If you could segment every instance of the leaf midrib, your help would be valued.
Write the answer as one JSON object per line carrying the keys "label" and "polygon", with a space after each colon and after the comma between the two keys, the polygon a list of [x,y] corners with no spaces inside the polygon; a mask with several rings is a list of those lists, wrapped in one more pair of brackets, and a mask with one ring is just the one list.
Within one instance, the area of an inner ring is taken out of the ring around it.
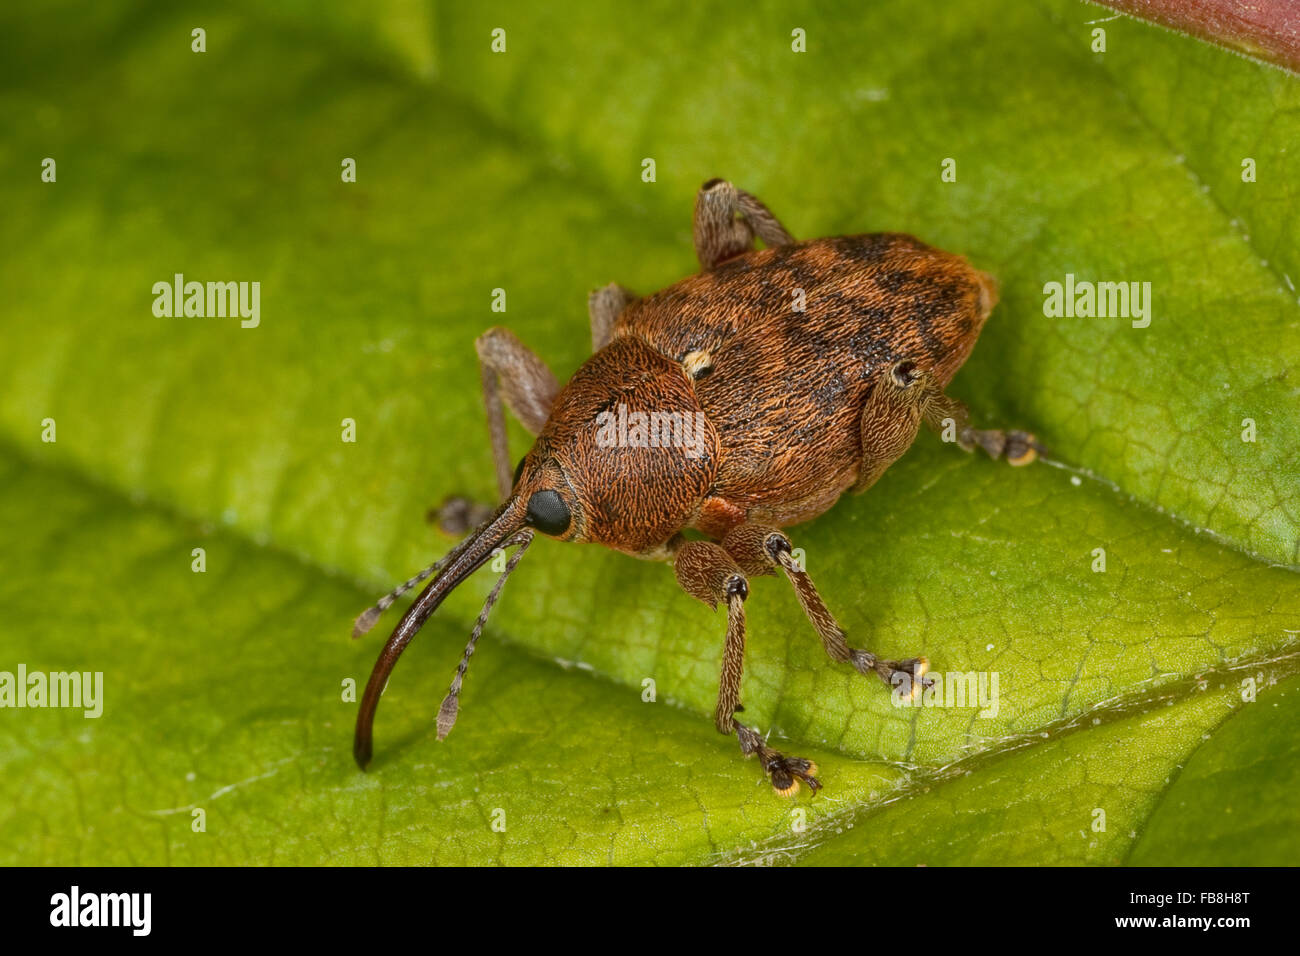
{"label": "leaf midrib", "polygon": [[[976,749],[935,767],[895,764],[905,771],[900,783],[877,800],[851,804],[818,819],[813,827],[797,838],[782,833],[755,847],[735,849],[724,855],[721,864],[744,865],[782,853],[791,864],[803,854],[834,839],[816,841],[817,835],[835,832],[849,821],[856,825],[898,803],[1018,757],[1041,746],[1125,720],[1143,717],[1159,710],[1195,699],[1201,683],[1245,671],[1262,673],[1270,687],[1300,673],[1300,640],[1289,642],[1283,649],[1263,655],[1239,658],[1193,675],[1147,679],[1123,694],[1101,702],[1073,715],[1040,726],[1035,730],[1008,735],[986,747]],[[1160,792],[1143,817],[1143,825],[1155,815],[1179,775],[1196,753],[1229,721],[1240,714],[1241,710],[1228,710],[1175,765]],[[1126,863],[1141,839],[1140,835],[1127,849],[1121,863]]]}
{"label": "leaf midrib", "polygon": [[[68,474],[94,490],[121,501],[129,512],[148,510],[177,521],[219,526],[226,535],[269,554],[286,557],[314,573],[340,578],[362,594],[370,590],[371,581],[356,576],[352,570],[325,565],[313,554],[284,547],[276,536],[268,534],[264,543],[253,538],[245,528],[225,523],[218,516],[189,510],[183,502],[164,500],[144,490],[107,482],[97,473],[69,458],[44,463],[28,453],[8,436],[2,436],[0,444],[20,465]],[[551,148],[555,145],[520,128],[500,124],[479,103],[436,80],[428,85],[441,99],[464,110],[484,131],[524,158],[542,176],[589,192],[596,183],[600,197],[630,218],[646,226],[646,232],[674,241],[681,230],[669,226],[665,218],[648,214],[645,209],[625,201],[601,175],[579,176],[577,163],[570,163],[568,170],[557,170],[554,166],[531,157],[538,153],[528,146]],[[1107,485],[1147,511],[1156,511],[1180,526],[1180,534],[1195,538],[1188,530],[1196,527],[1191,521],[1123,490],[1118,483],[1092,470],[1081,471],[1061,466]],[[1210,531],[1202,531],[1218,545],[1260,563],[1298,571],[1298,566],[1280,565]],[[1155,129],[1127,95],[1119,96],[1163,149],[1173,148]],[[558,659],[539,654],[531,646],[501,632],[506,643],[524,650],[537,660],[558,666]],[[853,813],[870,812],[889,802],[906,797],[911,791],[910,781],[901,794],[890,793],[890,799],[879,804],[861,803],[848,809]],[[999,752],[982,750],[971,756],[1000,759]],[[588,670],[587,676],[620,684],[608,676]],[[1215,207],[1224,219],[1232,218],[1217,201]],[[1108,73],[1110,84],[1121,94],[1125,93]],[[414,89],[409,76],[398,86]],[[562,149],[557,152],[571,160],[574,154]],[[847,759],[861,759],[859,755],[842,753]],[[1252,246],[1257,261],[1263,259]]]}

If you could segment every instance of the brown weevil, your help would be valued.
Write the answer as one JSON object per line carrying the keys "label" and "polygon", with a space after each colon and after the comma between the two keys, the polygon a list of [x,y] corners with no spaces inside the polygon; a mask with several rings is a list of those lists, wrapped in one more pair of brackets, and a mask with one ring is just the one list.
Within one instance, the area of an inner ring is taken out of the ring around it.
{"label": "brown weevil", "polygon": [[[360,705],[353,754],[363,769],[371,759],[373,718],[384,686],[403,649],[447,595],[500,549],[517,547],[484,604],[436,723],[441,740],[454,724],[462,679],[489,611],[536,532],[565,541],[595,542],[638,557],[671,562],[681,588],[711,607],[726,604],[727,625],[714,723],[722,735],[736,734],[744,755],[757,755],[775,790],[789,796],[805,781],[814,792],[821,787],[811,761],[782,755],[737,718],[745,641],[745,605],[750,577],[783,571],[830,658],[914,691],[925,685],[926,658],[887,660],[850,645],[781,530],[823,514],[845,491],[864,492],[911,446],[922,421],[971,452],[976,446],[1015,465],[1028,464],[1042,449],[1027,432],[973,429],[965,406],[943,392],[970,352],[997,299],[996,282],[963,259],[901,234],[867,234],[796,242],[761,201],[721,179],[703,184],[694,205],[694,242],[702,271],[643,299],[612,283],[589,298],[593,353],[563,388],[543,362],[506,329],[492,328],[475,341],[502,504],[451,552],[358,617],[353,636],[363,634],[400,595],[436,574],[396,627],[375,665]],[[537,439],[514,472],[509,466],[504,405]]]}

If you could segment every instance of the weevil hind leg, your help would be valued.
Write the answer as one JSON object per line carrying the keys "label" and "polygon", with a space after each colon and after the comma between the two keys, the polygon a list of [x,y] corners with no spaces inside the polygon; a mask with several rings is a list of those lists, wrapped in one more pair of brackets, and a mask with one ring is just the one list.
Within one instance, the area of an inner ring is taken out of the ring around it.
{"label": "weevil hind leg", "polygon": [[752,195],[721,179],[712,179],[703,184],[697,195],[694,214],[694,240],[698,257],[703,271],[710,271],[726,260],[753,249],[754,239],[760,239],[769,247],[793,244],[794,239],[768,207]]}
{"label": "weevil hind leg", "polygon": [[963,403],[946,395],[929,373],[908,359],[894,363],[882,373],[864,407],[860,421],[862,457],[858,479],[852,490],[859,493],[870,487],[912,444],[922,422],[966,451],[981,447],[994,459],[1003,458],[1014,466],[1030,464],[1045,450],[1030,432],[1018,430],[976,430],[969,425],[969,411]]}
{"label": "weevil hind leg", "polygon": [[811,578],[796,560],[790,539],[779,529],[747,523],[736,527],[723,538],[722,547],[743,571],[752,574],[770,574],[779,568],[787,577],[805,614],[822,640],[826,652],[833,661],[850,664],[863,675],[876,674],[891,688],[902,688],[904,693],[913,696],[932,683],[932,678],[927,678],[928,660],[919,656],[900,661],[882,658],[868,651],[850,646],[842,629],[823,601]]}
{"label": "weevil hind leg", "polygon": [[756,755],[776,792],[783,796],[794,796],[802,780],[814,793],[822,786],[816,776],[816,765],[803,758],[786,756],[768,746],[759,732],[739,721],[735,715],[743,710],[739,699],[745,647],[745,622],[744,603],[748,593],[747,579],[741,569],[719,544],[703,541],[687,541],[680,544],[674,556],[674,569],[678,582],[686,592],[714,609],[722,602],[727,608],[727,632],[714,717],[716,730],[725,735],[736,734],[744,756]]}
{"label": "weevil hind leg", "polygon": [[925,406],[924,419],[928,427],[937,432],[947,441],[953,441],[964,450],[969,452],[980,446],[992,459],[1003,459],[1013,466],[1029,465],[1047,452],[1032,433],[1023,430],[981,429],[972,428],[969,423],[969,411],[966,404],[939,392],[930,397]]}
{"label": "weevil hind leg", "polygon": [[593,352],[598,351],[612,340],[614,324],[618,317],[637,297],[631,292],[617,283],[610,284],[594,291],[589,295],[588,302]]}
{"label": "weevil hind leg", "polygon": [[906,452],[915,439],[923,416],[930,384],[929,377],[910,361],[900,361],[887,368],[878,378],[864,407],[859,422],[862,455],[858,479],[851,489],[856,493],[861,493],[874,484],[889,466]]}

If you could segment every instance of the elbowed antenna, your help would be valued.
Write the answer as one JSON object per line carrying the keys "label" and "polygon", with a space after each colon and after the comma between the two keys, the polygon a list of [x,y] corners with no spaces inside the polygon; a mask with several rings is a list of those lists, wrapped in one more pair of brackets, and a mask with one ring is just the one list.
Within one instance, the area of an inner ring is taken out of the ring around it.
{"label": "elbowed antenna", "polygon": [[448,691],[439,709],[436,722],[438,740],[444,740],[450,732],[455,722],[459,706],[459,697],[465,675],[478,641],[492,609],[498,599],[506,581],[521,560],[533,538],[533,530],[524,529],[512,537],[503,547],[518,545],[518,549],[509,559],[490,592],[472,629],[470,637]]}
{"label": "elbowed antenna", "polygon": [[496,549],[516,543],[515,539],[524,528],[526,506],[517,498],[511,497],[482,525],[448,554],[441,570],[402,617],[380,654],[370,676],[359,708],[354,739],[354,759],[365,770],[372,757],[373,721],[380,697],[391,673],[406,646],[448,595],[472,573],[488,561]]}
{"label": "elbowed antenna", "polygon": [[365,635],[372,628],[384,611],[404,595],[444,566],[452,555],[448,554],[434,562],[400,585],[396,587],[360,615],[355,621],[352,636],[355,639]]}

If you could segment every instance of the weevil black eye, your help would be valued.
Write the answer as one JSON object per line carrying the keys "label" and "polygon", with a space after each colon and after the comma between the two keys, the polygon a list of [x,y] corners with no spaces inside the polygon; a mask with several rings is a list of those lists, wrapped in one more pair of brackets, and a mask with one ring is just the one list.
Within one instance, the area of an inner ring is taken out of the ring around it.
{"label": "weevil black eye", "polygon": [[546,489],[533,493],[528,502],[526,516],[527,523],[537,530],[549,535],[561,535],[570,527],[571,517],[569,509],[559,494],[555,490]]}

